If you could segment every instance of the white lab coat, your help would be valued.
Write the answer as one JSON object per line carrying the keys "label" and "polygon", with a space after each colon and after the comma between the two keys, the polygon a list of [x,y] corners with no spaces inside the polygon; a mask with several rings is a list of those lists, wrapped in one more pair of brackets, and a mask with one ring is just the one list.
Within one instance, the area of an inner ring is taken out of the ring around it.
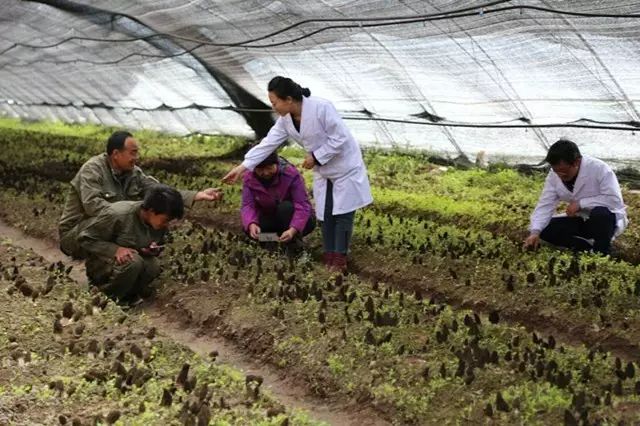
{"label": "white lab coat", "polygon": [[373,199],[367,174],[359,145],[345,125],[335,108],[329,101],[315,97],[303,97],[300,127],[300,132],[297,131],[289,114],[278,118],[266,137],[246,154],[242,164],[251,171],[290,137],[307,151],[313,153],[320,165],[313,168],[313,193],[316,204],[316,215],[319,220],[323,221],[327,183],[329,179],[333,184],[333,215],[348,213],[372,203]]}
{"label": "white lab coat", "polygon": [[539,234],[549,223],[555,212],[557,206],[560,201],[570,202],[578,201],[580,208],[579,215],[587,219],[592,208],[599,206],[607,207],[616,217],[616,228],[614,236],[621,235],[628,223],[626,211],[617,177],[609,166],[601,160],[587,156],[583,156],[573,192],[569,191],[555,172],[551,170],[547,176],[541,196],[531,217],[530,232]]}

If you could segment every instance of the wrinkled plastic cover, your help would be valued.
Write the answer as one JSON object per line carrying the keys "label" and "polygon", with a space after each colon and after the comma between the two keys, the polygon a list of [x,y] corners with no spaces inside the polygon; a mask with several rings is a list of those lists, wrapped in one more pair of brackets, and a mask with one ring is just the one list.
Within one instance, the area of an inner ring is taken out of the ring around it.
{"label": "wrinkled plastic cover", "polygon": [[[180,134],[197,132],[255,136],[244,116],[230,108],[242,108],[219,79],[222,75],[268,105],[266,85],[274,75],[290,76],[317,95],[332,100],[361,145],[429,150],[454,156],[462,152],[472,159],[483,150],[490,160],[540,161],[549,145],[562,136],[574,139],[587,154],[626,163],[640,157],[640,136],[627,131],[568,128],[472,128],[426,125],[438,120],[438,124],[539,124],[568,123],[583,119],[605,122],[640,122],[640,20],[631,18],[577,17],[526,9],[487,13],[476,10],[470,16],[398,25],[327,29],[292,43],[269,47],[264,45],[291,40],[339,23],[315,22],[304,24],[245,46],[199,46],[193,41],[160,38],[123,42],[71,40],[50,48],[12,47],[14,43],[47,46],[75,36],[120,40],[162,32],[215,43],[236,43],[260,37],[306,19],[391,17],[440,13],[480,5],[486,2],[431,0],[299,0],[295,1],[243,0],[63,1],[68,4],[89,6],[116,13],[109,20],[36,2],[3,0],[0,11],[0,115],[33,119],[56,119],[72,122],[91,122],[130,128],[153,128]],[[578,12],[628,14],[640,14],[640,1],[512,1],[485,8],[486,12],[503,6],[528,5]],[[413,121],[417,124],[362,120],[371,117]]]}

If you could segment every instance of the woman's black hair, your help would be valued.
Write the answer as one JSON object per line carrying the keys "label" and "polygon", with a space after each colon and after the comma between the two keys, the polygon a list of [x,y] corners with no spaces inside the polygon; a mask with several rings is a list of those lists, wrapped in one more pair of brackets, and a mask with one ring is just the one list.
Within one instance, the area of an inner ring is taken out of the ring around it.
{"label": "woman's black hair", "polygon": [[290,96],[293,99],[297,101],[302,101],[303,96],[305,97],[309,97],[311,93],[308,88],[303,88],[291,79],[286,77],[276,76],[268,84],[268,91],[275,93],[278,98],[285,99]]}
{"label": "woman's black hair", "polygon": [[162,184],[153,184],[146,193],[143,201],[142,208],[146,210],[151,210],[157,214],[165,214],[171,219],[181,219],[184,215],[184,203],[181,194],[175,189],[169,186]]}
{"label": "woman's black hair", "polygon": [[562,162],[569,164],[574,164],[578,158],[582,157],[578,146],[572,141],[564,139],[560,139],[550,147],[545,159],[552,167]]}
{"label": "woman's black hair", "polygon": [[276,151],[272,153],[260,163],[255,168],[259,168],[267,166],[274,164],[278,164],[279,162],[279,157]]}
{"label": "woman's black hair", "polygon": [[107,141],[107,145],[106,149],[108,156],[115,150],[123,150],[126,139],[133,136],[129,131],[117,131],[112,134]]}

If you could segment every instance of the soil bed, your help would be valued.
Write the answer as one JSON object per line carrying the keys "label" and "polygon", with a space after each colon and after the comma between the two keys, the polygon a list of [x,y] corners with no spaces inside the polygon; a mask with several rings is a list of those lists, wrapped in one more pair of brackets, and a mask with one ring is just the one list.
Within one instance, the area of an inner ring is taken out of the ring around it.
{"label": "soil bed", "polygon": [[[248,375],[260,376],[265,380],[262,386],[282,404],[288,407],[306,411],[314,419],[337,425],[354,426],[364,424],[375,426],[381,426],[389,424],[365,406],[349,404],[328,398],[321,399],[310,394],[301,382],[287,376],[285,370],[272,368],[257,360],[246,350],[237,347],[237,342],[224,338],[212,327],[193,328],[183,322],[183,313],[167,307],[160,300],[142,305],[128,314],[136,316],[142,314],[145,320],[158,330],[158,334],[190,349],[194,352],[206,358],[214,349],[217,353],[216,361],[229,365],[244,372]],[[86,286],[87,282],[83,263],[71,260],[59,251],[56,243],[50,240],[42,240],[30,237],[18,230],[0,222],[0,236],[9,239],[13,245],[32,251],[50,263],[64,262],[65,267],[73,266],[69,276],[80,285]]]}

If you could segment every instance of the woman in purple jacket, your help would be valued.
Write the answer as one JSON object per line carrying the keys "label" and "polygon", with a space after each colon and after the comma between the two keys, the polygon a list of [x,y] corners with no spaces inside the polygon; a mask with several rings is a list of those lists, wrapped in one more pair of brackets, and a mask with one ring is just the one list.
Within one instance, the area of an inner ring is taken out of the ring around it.
{"label": "woman in purple jacket", "polygon": [[259,239],[260,232],[274,232],[278,234],[280,242],[287,243],[297,240],[311,232],[315,227],[315,219],[312,213],[312,209],[302,177],[296,168],[273,152],[252,171],[245,174],[243,183],[241,215],[244,230],[254,239]]}

